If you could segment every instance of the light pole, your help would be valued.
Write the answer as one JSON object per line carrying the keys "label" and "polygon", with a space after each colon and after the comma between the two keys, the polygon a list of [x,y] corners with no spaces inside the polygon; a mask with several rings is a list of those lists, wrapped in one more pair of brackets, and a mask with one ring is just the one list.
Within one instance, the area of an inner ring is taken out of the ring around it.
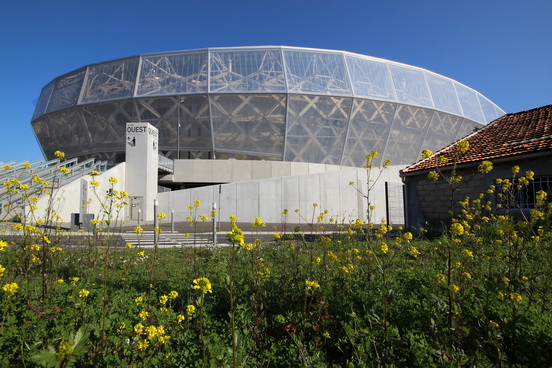
{"label": "light pole", "polygon": [[180,130],[181,126],[180,119],[180,112],[181,108],[182,98],[181,96],[177,96],[178,100],[177,122],[177,159],[180,159]]}

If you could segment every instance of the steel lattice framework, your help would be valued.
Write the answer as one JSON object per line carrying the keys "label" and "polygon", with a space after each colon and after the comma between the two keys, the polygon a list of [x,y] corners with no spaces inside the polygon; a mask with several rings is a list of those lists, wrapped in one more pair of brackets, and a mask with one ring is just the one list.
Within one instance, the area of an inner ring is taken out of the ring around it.
{"label": "steel lattice framework", "polygon": [[416,161],[422,149],[438,149],[466,135],[474,129],[501,116],[504,112],[481,94],[455,81],[423,69],[386,60],[340,51],[284,47],[243,47],[239,48],[220,48],[141,55],[87,66],[56,78],[43,88],[31,123],[46,157],[51,158],[56,150],[62,150],[70,157],[120,158],[125,152],[125,126],[126,122],[147,121],[156,126],[160,133],[160,150],[166,155],[175,159],[178,146],[181,158],[227,158],[295,161],[355,166],[363,166],[365,154],[375,149],[395,164],[407,164]]}

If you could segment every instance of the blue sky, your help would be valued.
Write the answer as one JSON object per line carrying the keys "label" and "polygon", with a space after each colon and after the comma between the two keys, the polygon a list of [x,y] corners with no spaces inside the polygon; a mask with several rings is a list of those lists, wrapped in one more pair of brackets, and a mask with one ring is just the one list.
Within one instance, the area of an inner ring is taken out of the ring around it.
{"label": "blue sky", "polygon": [[507,112],[517,112],[552,103],[552,0],[466,0],[460,1],[440,0],[318,1],[180,0],[119,1],[115,0],[54,0],[48,1],[3,1],[0,7],[0,123],[4,138],[0,148],[0,162],[41,159],[42,155],[31,127],[30,122],[41,88],[55,77],[87,64],[144,53],[212,47],[233,46],[281,45],[343,50],[387,59],[421,67],[454,79],[482,93]]}

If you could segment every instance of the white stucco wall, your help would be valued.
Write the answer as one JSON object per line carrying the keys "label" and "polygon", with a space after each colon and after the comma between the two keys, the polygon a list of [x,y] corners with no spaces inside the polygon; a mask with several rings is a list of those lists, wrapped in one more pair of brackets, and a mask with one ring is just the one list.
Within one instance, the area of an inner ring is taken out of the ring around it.
{"label": "white stucco wall", "polygon": [[[358,218],[366,219],[367,200],[348,183],[353,181],[363,193],[367,193],[367,174],[365,169],[345,168],[340,171],[324,170],[324,165],[320,165],[320,173],[313,173],[306,175],[294,175],[263,179],[237,182],[205,187],[158,193],[159,211],[169,213],[174,209],[175,221],[184,221],[189,214],[187,207],[196,200],[200,200],[202,204],[197,214],[209,215],[213,201],[217,203],[218,215],[221,221],[227,221],[230,215],[238,216],[238,221],[250,222],[257,216],[270,223],[278,223],[282,221],[281,213],[287,208],[289,212],[287,221],[293,223],[304,223],[311,220],[314,202],[319,205],[315,211],[315,217],[321,211],[328,210],[328,216],[339,216],[340,221],[352,221]],[[372,221],[377,222],[385,218],[385,182],[401,183],[398,171],[404,166],[393,166],[385,169],[371,191],[370,201],[376,208]],[[377,177],[378,168],[372,172],[372,180]],[[294,211],[299,208],[299,215]]]}

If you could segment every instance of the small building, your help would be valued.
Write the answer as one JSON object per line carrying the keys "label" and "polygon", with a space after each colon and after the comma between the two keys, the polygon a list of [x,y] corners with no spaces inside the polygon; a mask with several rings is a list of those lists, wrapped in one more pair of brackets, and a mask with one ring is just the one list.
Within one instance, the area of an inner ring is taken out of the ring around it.
{"label": "small building", "polygon": [[[506,210],[519,213],[535,207],[535,193],[542,189],[548,193],[548,203],[552,199],[552,104],[526,111],[504,115],[479,130],[437,152],[433,155],[403,169],[400,174],[405,185],[406,224],[413,232],[423,228],[434,231],[441,231],[451,222],[451,210],[455,215],[461,210],[458,201],[463,200],[468,196],[473,199],[484,193],[484,200],[496,204],[500,199],[486,192],[490,186],[495,184],[497,178],[504,179],[525,176],[527,171],[534,171],[534,179],[526,186],[515,193],[515,206]],[[441,174],[448,178],[454,171],[463,179],[454,185],[454,194],[450,185]],[[493,170],[484,174],[478,171],[478,166],[485,160],[493,163]],[[458,146],[459,141],[466,141],[470,144],[467,152],[459,153]],[[439,174],[439,179],[435,180],[427,176],[433,171]],[[520,172],[514,175],[511,169],[515,166],[519,166]]]}

